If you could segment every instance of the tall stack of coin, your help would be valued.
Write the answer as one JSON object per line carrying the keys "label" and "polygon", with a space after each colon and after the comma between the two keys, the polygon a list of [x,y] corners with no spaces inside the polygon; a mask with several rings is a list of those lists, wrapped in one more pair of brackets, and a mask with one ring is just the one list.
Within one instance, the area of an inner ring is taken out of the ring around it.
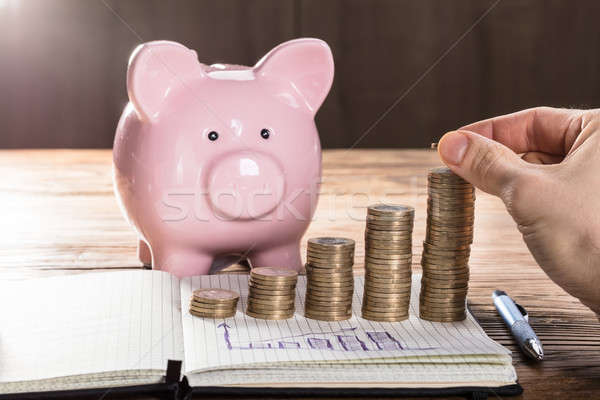
{"label": "tall stack of coin", "polygon": [[420,298],[420,317],[431,321],[446,322],[462,320],[466,317],[465,310],[465,302],[468,289],[469,269],[468,263],[473,236],[474,208],[475,195],[473,186],[444,167],[432,169],[428,176],[428,212],[426,238],[424,244],[421,264],[423,268],[422,282]]}
{"label": "tall stack of coin", "polygon": [[408,318],[411,286],[412,240],[412,232],[414,220],[414,208],[409,206],[377,204],[367,208],[367,221],[365,235],[365,283],[362,310],[362,318],[377,321],[400,321]]}
{"label": "tall stack of coin", "polygon": [[234,316],[236,312],[237,303],[239,299],[239,294],[233,291],[219,288],[205,288],[194,290],[190,305],[190,314],[200,317],[209,318],[226,318]]}
{"label": "tall stack of coin", "polygon": [[349,319],[352,315],[352,301],[354,288],[353,275],[353,269],[355,242],[351,239],[328,237],[312,238],[308,241],[306,270],[307,278],[307,285],[305,301],[305,317],[313,319],[327,321],[337,321]]}
{"label": "tall stack of coin", "polygon": [[298,275],[296,271],[285,269],[266,267],[260,267],[251,269],[249,283],[249,288],[246,314],[257,319],[278,320],[291,318],[294,314],[295,310],[295,292]]}

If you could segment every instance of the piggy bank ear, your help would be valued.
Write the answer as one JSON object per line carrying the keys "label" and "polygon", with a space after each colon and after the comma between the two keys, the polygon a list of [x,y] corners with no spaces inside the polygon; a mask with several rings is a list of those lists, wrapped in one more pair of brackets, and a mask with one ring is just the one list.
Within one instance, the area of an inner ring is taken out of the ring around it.
{"label": "piggy bank ear", "polygon": [[136,48],[130,57],[127,76],[127,87],[129,99],[142,119],[152,121],[157,117],[168,94],[174,89],[184,87],[193,80],[200,79],[205,75],[203,65],[198,62],[196,52],[187,48],[179,43],[167,41],[155,41],[142,44]]}
{"label": "piggy bank ear", "polygon": [[318,39],[305,38],[289,41],[279,45],[263,57],[254,67],[255,73],[259,78],[270,78],[287,80],[305,102],[310,111],[315,114],[326,97],[332,84],[334,72],[334,65],[332,53],[327,43]]}

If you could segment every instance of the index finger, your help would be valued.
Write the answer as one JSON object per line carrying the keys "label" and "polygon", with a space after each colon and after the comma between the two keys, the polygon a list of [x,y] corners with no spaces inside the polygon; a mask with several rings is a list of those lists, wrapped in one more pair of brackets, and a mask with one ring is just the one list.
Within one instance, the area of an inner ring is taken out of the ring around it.
{"label": "index finger", "polygon": [[537,107],[505,115],[484,120],[461,127],[460,130],[467,130],[480,134],[503,144],[517,153],[538,152],[562,156],[566,155],[581,131],[583,110],[575,110],[544,107]]}

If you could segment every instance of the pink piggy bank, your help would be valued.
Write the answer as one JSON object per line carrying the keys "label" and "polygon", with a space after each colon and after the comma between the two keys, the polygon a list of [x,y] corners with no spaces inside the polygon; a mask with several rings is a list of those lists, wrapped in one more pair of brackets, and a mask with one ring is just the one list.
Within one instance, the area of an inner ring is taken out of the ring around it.
{"label": "pink piggy bank", "polygon": [[332,54],[326,42],[315,39],[298,39],[281,44],[269,52],[253,67],[218,64],[207,66],[198,61],[196,52],[174,42],[158,41],[140,45],[131,55],[127,75],[127,87],[129,100],[117,127],[113,150],[115,191],[125,215],[140,235],[140,259],[156,268],[181,276],[206,274],[227,263],[234,257],[246,258],[255,266],[275,266],[299,270],[301,266],[299,242],[314,214],[321,174],[321,148],[314,117],[331,87],[334,71]]}

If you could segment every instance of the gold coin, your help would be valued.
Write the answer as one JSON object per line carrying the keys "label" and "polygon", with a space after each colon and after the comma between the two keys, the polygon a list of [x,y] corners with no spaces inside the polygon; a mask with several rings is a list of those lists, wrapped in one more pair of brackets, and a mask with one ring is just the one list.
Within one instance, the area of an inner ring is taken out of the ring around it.
{"label": "gold coin", "polygon": [[263,281],[258,281],[251,277],[248,282],[249,286],[254,287],[261,289],[283,290],[294,290],[296,287],[296,283],[267,283]]}
{"label": "gold coin", "polygon": [[396,312],[378,312],[370,310],[364,309],[364,307],[361,311],[363,316],[367,315],[371,316],[388,317],[392,317],[403,316],[408,314],[408,309]]}
{"label": "gold coin", "polygon": [[412,235],[412,230],[407,229],[402,226],[379,225],[377,224],[367,223],[365,232],[365,238],[370,237],[377,236],[381,237],[384,235],[400,236],[402,239],[400,240],[409,240]]}
{"label": "gold coin", "polygon": [[434,243],[439,246],[442,247],[452,248],[456,246],[465,245],[469,245],[473,243],[473,238],[463,238],[461,239],[457,238],[437,236],[435,237],[427,233],[425,238],[430,242]]}
{"label": "gold coin", "polygon": [[309,264],[306,264],[307,271],[318,273],[328,274],[343,273],[351,273],[353,270],[353,266],[352,264],[340,266],[330,267],[332,266],[325,266]]}
{"label": "gold coin", "polygon": [[236,302],[228,303],[209,303],[205,302],[197,301],[192,298],[190,302],[191,305],[195,305],[201,307],[209,308],[214,309],[229,309],[234,308],[237,304],[237,300]]}
{"label": "gold coin", "polygon": [[318,277],[311,276],[307,276],[307,285],[311,285],[325,287],[337,287],[352,286],[354,281],[353,275],[348,274],[348,276],[337,278],[339,279],[329,279],[329,280]]}
{"label": "gold coin", "polygon": [[409,260],[395,263],[379,264],[374,263],[370,262],[365,262],[365,272],[371,275],[376,275],[382,277],[387,277],[396,276],[399,274],[405,273],[412,270],[412,260],[408,261]]}
{"label": "gold coin", "polygon": [[237,301],[239,298],[239,294],[233,291],[224,289],[216,288],[201,288],[193,291],[193,296],[205,302],[209,302],[216,303]]}
{"label": "gold coin", "polygon": [[365,238],[376,240],[392,240],[396,241],[405,240],[410,240],[412,237],[412,232],[408,232],[400,231],[402,232],[388,231],[367,229],[365,231]]}
{"label": "gold coin", "polygon": [[194,316],[206,318],[226,318],[233,317],[236,313],[236,311],[234,310],[227,313],[218,313],[210,312],[212,313],[198,312],[190,309],[189,313]]}
{"label": "gold coin", "polygon": [[421,263],[428,262],[433,264],[440,263],[447,263],[451,261],[455,263],[460,263],[467,264],[470,258],[470,255],[457,255],[453,256],[449,255],[442,255],[428,254],[425,250],[422,255]]}
{"label": "gold coin", "polygon": [[246,310],[246,315],[257,319],[272,320],[280,320],[292,318],[294,316],[294,312],[288,313],[271,313],[267,314],[252,312],[254,311],[250,311]]}
{"label": "gold coin", "polygon": [[426,268],[423,269],[422,275],[428,278],[441,280],[448,279],[458,280],[462,279],[469,280],[469,268],[465,267],[460,267],[462,268],[457,268],[453,270],[438,270]]}
{"label": "gold coin", "polygon": [[329,310],[323,309],[305,308],[305,313],[309,313],[314,316],[327,317],[340,316],[351,315],[352,311],[350,307],[343,310]]}
{"label": "gold coin", "polygon": [[366,292],[366,296],[374,302],[399,302],[404,300],[411,295],[411,291],[399,292],[395,292],[389,293],[378,291],[371,290]]}
{"label": "gold coin", "polygon": [[392,317],[383,317],[375,315],[371,315],[367,314],[366,316],[362,314],[362,318],[368,320],[378,322],[397,322],[402,321],[408,319],[408,314],[401,316],[400,315]]}
{"label": "gold coin", "polygon": [[313,290],[308,287],[305,293],[305,299],[312,299],[320,301],[342,301],[352,299],[355,290],[350,291],[340,292],[333,292],[329,290]]}
{"label": "gold coin", "polygon": [[409,223],[398,221],[384,221],[371,219],[367,219],[366,226],[369,230],[380,231],[391,231],[401,233],[412,233],[413,229],[412,221]]}
{"label": "gold coin", "polygon": [[404,223],[408,225],[412,224],[414,220],[414,214],[404,215],[388,215],[380,214],[369,212],[367,212],[366,220],[369,221],[387,222],[392,223]]}
{"label": "gold coin", "polygon": [[310,298],[305,299],[305,306],[312,305],[310,306],[320,307],[324,307],[326,308],[331,306],[334,307],[348,306],[351,305],[352,300],[351,298],[347,299],[345,299],[342,301],[329,301],[318,299],[312,298],[308,297]]}
{"label": "gold coin", "polygon": [[352,297],[351,295],[345,296],[317,296],[312,294],[308,294],[304,299],[304,303],[306,300],[310,300],[319,302],[342,303],[351,303],[352,301]]}
{"label": "gold coin", "polygon": [[257,267],[250,270],[250,275],[258,279],[262,278],[266,280],[276,279],[288,280],[295,280],[299,274],[295,271],[290,269],[267,267]]}
{"label": "gold coin", "polygon": [[468,260],[462,260],[459,262],[453,259],[446,259],[432,260],[425,258],[421,264],[424,270],[429,270],[433,272],[438,272],[443,273],[447,271],[454,271],[458,270],[461,271],[470,269],[468,262]]}
{"label": "gold coin", "polygon": [[351,276],[335,277],[327,278],[319,276],[315,276],[307,275],[307,281],[319,285],[326,285],[333,282],[339,285],[349,285],[353,283],[353,277]]}
{"label": "gold coin", "polygon": [[305,295],[310,296],[321,297],[321,298],[329,296],[335,298],[341,297],[342,298],[347,297],[351,297],[353,294],[353,290],[335,290],[333,289],[321,290],[310,288],[308,288]]}
{"label": "gold coin", "polygon": [[456,279],[452,278],[438,278],[430,277],[423,275],[421,279],[421,283],[429,287],[459,287],[466,286],[467,280],[468,282],[468,277],[463,277],[461,278],[457,277]]}
{"label": "gold coin", "polygon": [[365,248],[381,249],[393,251],[404,250],[412,246],[412,238],[407,236],[407,237],[400,239],[375,238],[369,235],[365,235]]}
{"label": "gold coin", "polygon": [[233,308],[237,305],[238,299],[233,300],[235,301],[227,302],[222,302],[218,303],[212,302],[206,302],[202,300],[198,300],[198,299],[192,296],[190,303],[196,304],[200,306],[208,307],[212,307]]}
{"label": "gold coin", "polygon": [[260,300],[272,301],[272,302],[276,301],[281,302],[290,301],[295,299],[295,293],[291,293],[286,295],[273,295],[263,294],[252,292],[248,293],[248,298],[254,298]]}
{"label": "gold coin", "polygon": [[414,207],[402,205],[392,204],[375,204],[367,207],[367,213],[373,215],[392,216],[414,216],[415,211]]}
{"label": "gold coin", "polygon": [[[429,229],[426,235],[432,238],[437,238],[446,239],[448,238],[461,240],[468,239],[472,239],[474,235],[473,236],[473,232],[455,232],[447,230],[437,231]],[[427,242],[431,243],[432,242],[426,239]]]}
{"label": "gold coin", "polygon": [[438,253],[442,255],[446,255],[447,254],[451,255],[456,254],[461,254],[463,253],[468,254],[470,251],[470,246],[466,245],[454,248],[450,250],[446,249],[441,249],[437,246],[426,241],[423,241],[423,249],[424,249],[434,254]]}
{"label": "gold coin", "polygon": [[277,287],[295,287],[297,283],[297,279],[285,281],[283,280],[267,280],[260,278],[255,277],[250,275],[249,282],[252,282],[258,286]]}
{"label": "gold coin", "polygon": [[412,281],[412,277],[410,268],[408,271],[405,270],[397,272],[380,272],[367,269],[364,276],[364,281],[377,284],[381,284],[390,283],[395,284],[408,283]]}
{"label": "gold coin", "polygon": [[425,308],[429,307],[435,309],[443,309],[447,307],[453,309],[461,309],[465,307],[465,298],[461,301],[451,302],[434,302],[430,299],[425,299],[421,298],[419,301],[421,306]]}
{"label": "gold coin", "polygon": [[441,282],[452,281],[452,282],[459,281],[469,281],[469,273],[435,274],[428,270],[423,270],[422,276],[432,280],[436,280]]}
{"label": "gold coin", "polygon": [[403,289],[410,288],[412,284],[411,280],[396,283],[388,282],[375,282],[371,280],[365,280],[365,287],[377,288],[396,289]]}
{"label": "gold coin", "polygon": [[338,272],[347,271],[352,271],[353,263],[342,263],[320,262],[316,262],[313,260],[308,260],[309,265],[314,268],[318,268],[329,271],[334,271]]}
{"label": "gold coin", "polygon": [[466,313],[466,308],[445,309],[439,308],[428,308],[419,306],[419,315],[433,316],[456,317],[460,317]]}
{"label": "gold coin", "polygon": [[324,321],[341,321],[350,319],[352,316],[352,314],[336,316],[326,316],[314,315],[309,313],[305,313],[305,317],[310,319]]}
{"label": "gold coin", "polygon": [[311,312],[311,313],[315,314],[341,315],[345,315],[351,312],[351,307],[343,305],[334,307],[333,306],[327,307],[316,306],[308,303],[305,307],[305,311]]}
{"label": "gold coin", "polygon": [[438,312],[444,310],[444,311],[453,310],[462,310],[465,308],[466,298],[462,299],[462,302],[443,302],[445,303],[437,302],[433,302],[429,299],[426,300],[421,298],[419,301],[420,306],[424,309],[438,311]]}
{"label": "gold coin", "polygon": [[190,306],[190,310],[197,312],[208,313],[230,313],[234,311],[236,310],[232,308],[220,309],[214,309],[203,307]]}
{"label": "gold coin", "polygon": [[391,264],[396,264],[404,262],[412,261],[412,255],[413,254],[399,257],[394,257],[393,259],[389,259],[375,258],[369,255],[365,255],[365,262],[367,262],[371,264],[386,265]]}
{"label": "gold coin", "polygon": [[400,303],[400,301],[394,302],[378,302],[364,301],[362,307],[364,309],[372,310],[375,312],[386,312],[384,311],[392,312],[396,312],[402,310],[408,310],[410,303],[410,297],[408,297]]}
{"label": "gold coin", "polygon": [[427,320],[433,322],[453,322],[462,321],[466,318],[466,314],[459,317],[454,317],[446,318],[440,317],[424,316],[420,316],[421,319]]}
{"label": "gold coin", "polygon": [[420,306],[419,314],[423,316],[429,316],[434,317],[436,316],[452,318],[453,317],[461,317],[466,313],[466,309],[448,310],[440,310],[428,309]]}
{"label": "gold coin", "polygon": [[258,304],[249,302],[247,306],[247,310],[258,313],[262,313],[283,312],[293,312],[296,308],[293,306],[280,307],[276,306],[270,306],[262,304]]}
{"label": "gold coin", "polygon": [[433,211],[437,209],[442,210],[446,210],[453,213],[469,213],[474,211],[474,198],[469,199],[461,198],[455,195],[451,197],[444,197],[433,194],[430,193],[428,198],[427,205],[428,210]]}
{"label": "gold coin", "polygon": [[349,292],[353,291],[354,286],[352,282],[348,283],[333,283],[335,282],[325,283],[321,282],[319,285],[314,282],[308,281],[307,287],[314,291],[315,290],[329,291],[344,292]]}
{"label": "gold coin", "polygon": [[464,293],[435,293],[428,291],[426,292],[422,291],[420,295],[422,297],[430,298],[435,300],[438,299],[446,299],[450,300],[465,299],[466,297],[466,292]]}
{"label": "gold coin", "polygon": [[253,302],[251,303],[270,305],[275,304],[281,306],[286,306],[295,304],[295,299],[275,300],[277,301],[269,300],[265,300],[265,299],[250,297],[249,295],[248,300],[248,302]]}
{"label": "gold coin", "polygon": [[430,260],[422,260],[421,265],[424,270],[430,270],[434,271],[439,270],[443,271],[444,270],[454,270],[464,268],[469,268],[468,260],[457,261],[451,260],[440,260],[434,262]]}
{"label": "gold coin", "polygon": [[308,240],[308,246],[317,249],[321,249],[325,250],[332,249],[341,249],[354,248],[355,244],[354,240],[345,238],[335,237],[320,237],[316,238],[312,238]]}
{"label": "gold coin", "polygon": [[294,293],[294,289],[286,290],[279,290],[263,289],[252,286],[250,286],[249,289],[249,293],[255,294],[259,294],[270,296],[288,296],[292,294],[290,293]]}
{"label": "gold coin", "polygon": [[433,296],[434,294],[447,295],[451,294],[456,295],[462,294],[466,295],[468,291],[468,287],[462,288],[440,288],[424,286],[422,284],[421,293],[426,293],[427,296]]}
{"label": "gold coin", "polygon": [[401,303],[391,303],[384,305],[377,305],[365,302],[361,305],[363,310],[367,310],[373,312],[391,313],[406,312],[409,306],[409,302]]}

